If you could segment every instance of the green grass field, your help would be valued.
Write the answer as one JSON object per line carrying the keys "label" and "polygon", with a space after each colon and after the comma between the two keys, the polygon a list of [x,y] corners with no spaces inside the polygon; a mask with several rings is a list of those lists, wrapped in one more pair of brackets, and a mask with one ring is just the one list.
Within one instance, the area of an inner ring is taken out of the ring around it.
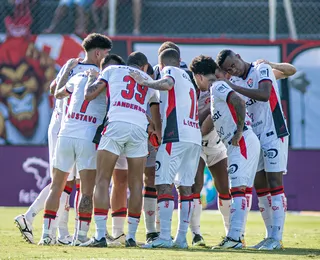
{"label": "green grass field", "polygon": [[[148,259],[152,260],[189,259],[199,260],[214,259],[257,259],[261,260],[266,259],[320,259],[320,216],[307,216],[292,214],[288,214],[285,229],[284,241],[285,250],[279,251],[267,252],[247,249],[245,250],[215,250],[213,251],[208,248],[191,248],[187,250],[142,249],[110,248],[100,249],[56,246],[42,247],[35,245],[30,245],[23,240],[18,230],[13,223],[13,218],[17,215],[24,212],[26,208],[0,208],[0,259]],[[212,246],[220,242],[221,238],[224,234],[221,217],[217,212],[209,211],[204,211],[202,218],[202,232],[208,246]],[[264,229],[260,213],[253,212],[249,215],[246,241],[249,246],[263,239]],[[39,240],[41,232],[42,214],[36,218],[34,225],[34,231],[35,241]],[[141,221],[137,237],[139,242],[144,242],[144,223]],[[70,211],[70,230],[72,232],[74,211]],[[175,230],[177,223],[177,217],[175,212],[173,225]],[[94,225],[92,225],[89,235],[93,234],[93,229]],[[189,243],[192,235],[189,234]]]}

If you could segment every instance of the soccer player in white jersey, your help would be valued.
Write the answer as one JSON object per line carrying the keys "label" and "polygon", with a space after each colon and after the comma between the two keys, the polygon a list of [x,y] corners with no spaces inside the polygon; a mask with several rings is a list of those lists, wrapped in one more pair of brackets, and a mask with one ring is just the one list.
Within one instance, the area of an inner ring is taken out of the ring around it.
{"label": "soccer player in white jersey", "polygon": [[[112,217],[112,237],[108,233],[106,237],[108,245],[116,246],[120,244],[125,244],[124,226],[127,214],[127,198],[128,176],[128,169],[127,160],[124,155],[120,155],[115,166],[112,178],[111,203]],[[144,219],[146,230],[146,241],[150,241],[159,235],[156,230],[155,220],[157,200],[156,190],[154,185],[156,149],[151,143],[149,137],[148,148],[148,154],[145,167],[144,174],[143,204]],[[150,109],[159,110],[159,104],[153,103],[153,106],[147,108],[147,115],[149,123],[153,125],[153,123],[150,117],[151,115]],[[147,74],[153,78],[154,71],[151,65],[148,64]],[[125,64],[116,64],[120,66]]]}
{"label": "soccer player in white jersey", "polygon": [[[192,241],[192,245],[197,246],[204,246],[205,243],[201,234],[200,229],[200,222],[202,210],[202,205],[200,197],[200,193],[202,189],[203,185],[203,176],[204,172],[201,170],[202,162],[200,158],[199,165],[194,184],[193,184],[192,188],[194,207],[190,223],[190,229],[193,237]],[[172,48],[176,50],[180,54],[180,49],[175,43],[170,41],[165,41],[167,42],[162,43],[158,50],[158,56],[163,51],[167,49]],[[184,70],[189,76],[196,90],[197,87],[194,81],[193,74],[188,68],[185,62],[183,62],[180,57],[180,62],[179,67]],[[154,68],[154,79],[160,79],[161,75],[159,65],[155,65]],[[229,208],[230,200],[226,194],[225,199],[223,205],[220,209]],[[157,210],[156,229],[159,233],[160,227],[159,213]],[[157,238],[156,233],[151,233],[149,241],[153,240]],[[199,120],[199,124],[201,125],[203,120]],[[227,214],[224,214],[225,218],[223,218],[227,220]],[[224,194],[220,188],[219,193]],[[199,96],[198,93],[200,91],[197,91],[197,96]],[[200,114],[199,119],[201,118],[202,114]],[[158,165],[158,162],[155,164]],[[210,113],[210,109],[208,112]],[[219,196],[222,197],[223,195]],[[228,221],[225,222],[228,223]]]}
{"label": "soccer player in white jersey", "polygon": [[[26,241],[34,244],[32,229],[32,225],[35,217],[44,207],[45,202],[50,190],[50,184],[48,184],[41,192],[32,205],[28,209],[24,215],[20,215],[15,218],[15,222]],[[71,243],[68,228],[69,200],[69,196],[72,190],[74,183],[74,174],[69,174],[66,185],[60,198],[59,216],[61,220],[57,219],[56,225],[58,225],[59,237],[56,241],[60,244],[67,244]],[[54,109],[48,129],[48,139],[49,161],[51,176],[52,178],[52,161],[58,135],[64,115],[63,110],[63,100],[56,100]],[[68,78],[64,78],[61,82],[61,78],[65,70],[70,71],[74,69],[77,66],[80,59],[70,59],[61,69],[55,79],[50,85],[50,91],[53,95],[58,84],[66,84]],[[55,241],[56,231],[56,227],[54,227],[52,235]]]}
{"label": "soccer player in white jersey", "polygon": [[[197,246],[206,246],[200,231],[200,218],[202,210],[200,195],[204,182],[204,168],[206,164],[213,177],[215,186],[218,192],[218,200],[217,204],[220,212],[222,214],[226,235],[228,235],[231,198],[229,191],[229,185],[227,167],[227,154],[225,145],[222,142],[215,128],[214,127],[210,112],[210,103],[211,99],[209,90],[205,91],[200,91],[198,99],[199,120],[202,136],[202,148],[201,155],[193,189],[194,198],[198,200],[194,210],[190,227],[193,237],[192,245]],[[202,78],[200,74],[193,74],[196,83],[198,78]],[[193,73],[195,69],[192,63],[190,65],[190,69]]]}
{"label": "soccer player in white jersey", "polygon": [[[183,70],[179,68],[180,56],[176,49],[169,48],[160,53],[159,58],[159,66],[161,73],[161,79],[156,81],[145,78],[136,72],[130,74],[141,84],[156,89],[161,90],[161,100],[160,107],[163,124],[162,127],[162,143],[159,148],[156,159],[159,164],[156,170],[155,183],[158,194],[158,205],[160,216],[160,233],[159,238],[150,243],[145,245],[146,248],[161,247],[167,247],[188,248],[186,236],[194,205],[192,193],[192,186],[194,182],[195,175],[199,160],[201,148],[201,136],[198,118],[198,109],[197,104],[196,91],[187,73]],[[175,183],[179,190],[179,227],[173,243],[171,236],[171,222],[174,205],[172,190],[172,183]]]}
{"label": "soccer player in white jersey", "polygon": [[[145,72],[148,67],[147,57],[142,52],[134,52],[129,55],[127,62],[127,66],[110,66],[104,69],[97,81],[91,85],[86,90],[86,99],[91,100],[95,98],[98,94],[107,89],[108,102],[110,106],[108,113],[108,124],[105,128],[98,148],[96,185],[94,193],[94,217],[96,225],[96,232],[94,237],[87,243],[82,244],[82,246],[103,247],[107,245],[105,236],[106,232],[106,223],[109,207],[109,187],[115,164],[120,154],[124,154],[127,158],[128,166],[128,184],[130,192],[130,196],[128,206],[128,232],[126,238],[126,247],[136,247],[137,245],[135,236],[140,219],[142,204],[142,197],[143,175],[145,160],[148,153],[148,134],[147,132],[148,124],[146,113],[148,102],[151,106],[153,102],[159,103],[159,92],[152,89],[136,83],[134,79],[129,75],[129,71],[140,71],[145,77],[150,78]],[[160,138],[161,121],[156,123],[156,134]]]}
{"label": "soccer player in white jersey", "polygon": [[[45,205],[42,237],[39,243],[41,245],[49,245],[53,243],[52,237],[52,229],[56,220],[57,210],[59,207],[59,199],[70,171],[75,164],[80,174],[80,178],[85,178],[87,183],[81,189],[82,197],[79,208],[79,229],[76,238],[85,239],[89,224],[91,219],[92,205],[92,193],[94,182],[90,183],[90,178],[94,177],[95,161],[88,160],[87,154],[91,148],[93,136],[99,123],[99,119],[100,115],[96,115],[95,112],[89,115],[87,113],[92,104],[88,102],[84,102],[84,97],[80,97],[81,87],[87,78],[81,73],[93,66],[97,71],[101,61],[108,53],[112,46],[112,42],[108,37],[98,34],[90,34],[84,40],[82,44],[85,51],[85,56],[84,60],[72,69],[66,68],[56,89],[55,94],[55,98],[63,98],[69,95],[69,92],[73,91],[74,86],[76,91],[71,99],[70,106],[67,114],[60,130],[53,161],[53,176],[49,194]],[[68,78],[72,75],[71,80],[67,85],[63,86],[61,82]],[[91,133],[93,131],[89,145],[86,140]],[[79,135],[76,134],[75,128],[78,128]],[[80,103],[79,111],[76,111],[79,105]],[[85,132],[80,134],[80,130]],[[86,175],[83,173],[90,172]],[[88,125],[87,133],[86,131]]]}
{"label": "soccer player in white jersey", "polygon": [[286,172],[288,151],[288,138],[289,132],[286,123],[285,117],[283,113],[278,86],[271,66],[265,63],[251,64],[243,61],[239,55],[230,50],[222,50],[217,57],[217,62],[222,69],[232,75],[231,82],[231,87],[245,98],[247,109],[251,118],[253,129],[260,141],[262,150],[260,156],[259,164],[254,185],[258,195],[259,201],[259,205],[267,230],[267,237],[253,248],[264,250],[282,249],[282,237],[287,205],[282,181],[283,173]]}
{"label": "soccer player in white jersey", "polygon": [[[127,211],[127,189],[128,185],[127,174],[127,162],[125,156],[121,155],[118,159],[115,166],[112,178],[111,202],[112,218],[112,235],[106,234],[106,239],[109,244],[118,245],[125,243],[124,224],[126,219]],[[100,67],[101,71],[108,66],[115,65],[125,65],[125,61],[119,56],[115,54],[111,54],[102,60]],[[107,123],[107,113],[106,115],[103,124],[100,125],[96,133],[95,137],[93,141],[98,145],[99,145],[101,138],[101,134],[104,128]]]}
{"label": "soccer player in white jersey", "polygon": [[217,79],[216,75],[219,70],[215,62],[211,57],[202,55],[193,59],[192,64],[193,73],[196,75],[195,79],[199,88],[204,91],[213,83],[210,89],[211,97],[211,115],[215,126],[222,141],[227,146],[228,164],[228,171],[231,189],[231,194],[232,198],[230,216],[230,225],[228,234],[218,246],[218,248],[242,248],[243,246],[241,239],[243,227],[246,221],[246,212],[247,202],[245,197],[246,187],[252,187],[259,159],[260,147],[259,140],[252,130],[250,118],[248,117],[243,99],[233,91],[231,87],[225,81]]}

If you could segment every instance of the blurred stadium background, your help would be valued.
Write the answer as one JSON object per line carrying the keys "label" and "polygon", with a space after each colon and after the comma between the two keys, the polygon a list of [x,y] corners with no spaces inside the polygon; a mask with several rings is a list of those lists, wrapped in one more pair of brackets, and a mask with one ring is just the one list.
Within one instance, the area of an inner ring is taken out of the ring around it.
{"label": "blurred stadium background", "polygon": [[[215,57],[220,49],[229,48],[239,52],[248,62],[261,58],[276,62],[289,62],[295,65],[299,71],[293,77],[279,82],[284,110],[287,116],[291,133],[288,174],[285,178],[289,209],[294,210],[320,210],[320,205],[311,199],[317,197],[315,185],[320,179],[317,161],[320,156],[320,111],[317,106],[320,99],[319,75],[320,63],[320,1],[314,0],[179,0],[172,1],[160,0],[28,0],[0,0],[0,160],[7,185],[0,192],[0,206],[25,206],[30,204],[50,179],[48,168],[47,139],[47,130],[54,102],[47,88],[59,69],[69,58],[82,56],[81,41],[88,33],[95,32],[105,33],[114,40],[113,52],[125,57],[132,51],[139,50],[145,53],[153,65],[157,63],[157,49],[163,41],[170,40],[176,42],[181,48],[183,60],[188,64],[195,55],[206,54]],[[208,208],[216,208],[216,194],[210,175],[206,169],[206,183],[203,192],[203,201]]]}

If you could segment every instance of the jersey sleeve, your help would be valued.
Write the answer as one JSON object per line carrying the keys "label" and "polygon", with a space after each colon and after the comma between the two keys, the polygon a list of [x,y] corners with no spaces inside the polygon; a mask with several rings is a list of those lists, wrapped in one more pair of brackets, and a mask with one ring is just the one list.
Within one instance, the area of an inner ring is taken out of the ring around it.
{"label": "jersey sleeve", "polygon": [[176,80],[174,76],[173,69],[170,67],[164,67],[162,71],[161,72],[161,78],[164,78],[169,77],[173,79],[174,83],[175,83]]}
{"label": "jersey sleeve", "polygon": [[226,102],[227,102],[229,94],[233,92],[233,89],[226,83],[222,81],[219,81],[214,83],[211,89],[211,97],[217,99],[217,98],[222,100]]}
{"label": "jersey sleeve", "polygon": [[271,66],[267,64],[262,63],[257,67],[258,73],[258,82],[260,83],[262,81],[267,80],[272,82],[272,79],[270,74],[273,73],[272,70]]}
{"label": "jersey sleeve", "polygon": [[74,83],[72,79],[70,80],[69,80],[65,86],[66,93],[67,92],[70,94],[72,94],[74,90]]}
{"label": "jersey sleeve", "polygon": [[110,68],[106,67],[108,68],[106,68],[100,73],[98,77],[98,81],[100,80],[106,82],[104,83],[108,83],[110,75]]}
{"label": "jersey sleeve", "polygon": [[153,104],[159,104],[160,102],[160,92],[157,90],[150,89],[148,90],[152,90],[150,99],[149,100],[150,107]]}
{"label": "jersey sleeve", "polygon": [[58,84],[66,68],[66,64],[64,65],[63,65],[61,69],[59,71],[56,77],[56,83]]}

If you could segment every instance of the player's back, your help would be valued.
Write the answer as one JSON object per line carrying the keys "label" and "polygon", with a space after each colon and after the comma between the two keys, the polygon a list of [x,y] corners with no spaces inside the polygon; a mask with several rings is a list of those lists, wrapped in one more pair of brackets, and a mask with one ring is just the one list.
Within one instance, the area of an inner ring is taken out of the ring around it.
{"label": "player's back", "polygon": [[71,93],[71,97],[67,113],[64,120],[59,136],[65,136],[77,138],[82,139],[89,139],[91,140],[94,136],[97,128],[102,122],[105,114],[106,108],[106,95],[105,91],[101,93],[98,97],[91,101],[84,100],[84,94],[85,86],[89,77],[83,72],[75,75],[69,80],[66,86],[66,90]]}
{"label": "player's back", "polygon": [[143,77],[150,78],[147,74],[140,70],[129,66],[115,65],[109,66],[101,73],[100,79],[106,81],[108,85],[109,108],[108,115],[108,121],[110,122],[119,121],[131,123],[140,126],[145,129],[146,129],[148,122],[146,116],[146,114],[148,103],[152,103],[152,100],[159,100],[159,94],[156,90],[137,84],[133,78],[129,74],[130,71],[139,71]]}
{"label": "player's back", "polygon": [[174,87],[168,91],[160,91],[160,98],[161,101],[160,106],[163,123],[162,129],[163,133],[163,143],[176,142],[189,142],[201,145],[201,136],[198,118],[198,108],[196,91],[187,72],[177,67],[167,66],[161,72],[161,77],[171,77],[174,81]]}

